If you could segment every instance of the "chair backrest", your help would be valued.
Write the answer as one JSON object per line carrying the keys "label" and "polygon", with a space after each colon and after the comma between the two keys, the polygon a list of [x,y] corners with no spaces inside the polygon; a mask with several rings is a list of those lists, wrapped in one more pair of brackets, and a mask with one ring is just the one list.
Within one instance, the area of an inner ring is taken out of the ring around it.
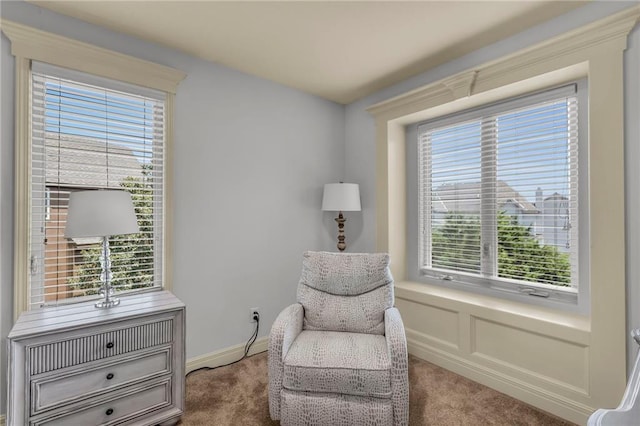
{"label": "chair backrest", "polygon": [[385,253],[362,253],[352,254],[308,251],[304,253],[302,272],[297,292],[297,301],[304,306],[304,329],[313,330],[338,331],[377,334],[384,334],[384,311],[393,306],[394,297],[393,290],[393,280],[389,267],[389,256]]}

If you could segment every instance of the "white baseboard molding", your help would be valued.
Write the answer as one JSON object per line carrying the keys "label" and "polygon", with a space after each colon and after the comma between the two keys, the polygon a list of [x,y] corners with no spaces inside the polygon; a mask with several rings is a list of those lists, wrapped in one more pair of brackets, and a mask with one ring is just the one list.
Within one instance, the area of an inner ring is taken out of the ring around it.
{"label": "white baseboard molding", "polygon": [[410,354],[456,373],[550,413],[578,424],[586,424],[588,418],[595,409],[581,403],[525,382],[509,375],[448,352],[441,350],[416,339],[407,337],[408,350]]}
{"label": "white baseboard molding", "polygon": [[[186,373],[204,367],[218,367],[238,360],[243,356],[244,352],[245,344],[240,344],[188,359],[186,363]],[[266,351],[268,347],[268,336],[263,336],[255,341],[247,355],[251,355]]]}

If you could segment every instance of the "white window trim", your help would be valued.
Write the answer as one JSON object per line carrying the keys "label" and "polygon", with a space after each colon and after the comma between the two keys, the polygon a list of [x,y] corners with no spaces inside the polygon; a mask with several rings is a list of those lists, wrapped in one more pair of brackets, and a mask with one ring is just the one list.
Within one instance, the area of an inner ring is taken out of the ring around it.
{"label": "white window trim", "polygon": [[[471,376],[504,392],[521,395],[523,400],[577,423],[584,423],[596,407],[616,405],[626,385],[626,322],[624,155],[624,54],[628,35],[640,18],[640,6],[633,6],[621,12],[488,63],[371,106],[368,110],[374,117],[376,130],[376,233],[377,250],[390,252],[392,274],[396,280],[396,296],[413,315],[408,326],[441,312],[453,312],[460,323],[457,345],[438,345],[408,330],[409,347],[461,374]],[[591,299],[589,316],[573,314],[412,282],[407,279],[406,164],[405,125],[587,76],[589,80],[589,157],[598,160],[591,162],[589,173],[590,254],[589,271]],[[554,336],[584,349],[589,361],[579,367],[585,381],[584,388],[568,389],[547,383],[542,390],[536,378],[524,377],[518,373],[523,366],[492,365],[468,352],[475,347],[473,329],[477,318],[485,321],[509,324],[547,336]]]}
{"label": "white window trim", "polygon": [[11,42],[11,52],[15,59],[15,186],[14,229],[14,320],[28,308],[29,257],[28,253],[30,229],[30,140],[30,106],[31,60],[37,61],[166,92],[165,110],[166,118],[165,150],[164,227],[164,289],[172,289],[172,208],[172,193],[173,171],[172,164],[174,99],[178,84],[187,76],[184,72],[165,66],[126,55],[3,19],[0,23],[0,28]]}

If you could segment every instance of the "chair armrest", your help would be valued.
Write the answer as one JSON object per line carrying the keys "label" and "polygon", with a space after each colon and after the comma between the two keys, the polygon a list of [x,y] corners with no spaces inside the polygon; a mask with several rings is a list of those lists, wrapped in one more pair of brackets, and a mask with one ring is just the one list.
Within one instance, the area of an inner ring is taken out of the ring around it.
{"label": "chair armrest", "polygon": [[268,354],[269,390],[269,409],[272,420],[280,420],[280,405],[283,374],[283,360],[287,353],[293,342],[302,330],[304,311],[303,307],[300,303],[295,303],[284,309],[277,317],[273,324],[269,335]]}
{"label": "chair armrest", "polygon": [[408,358],[406,338],[403,322],[399,312],[397,308],[390,308],[385,311],[385,336],[391,362],[391,377],[392,399],[394,414],[394,426],[404,426],[408,425],[409,415],[409,393],[408,370]]}

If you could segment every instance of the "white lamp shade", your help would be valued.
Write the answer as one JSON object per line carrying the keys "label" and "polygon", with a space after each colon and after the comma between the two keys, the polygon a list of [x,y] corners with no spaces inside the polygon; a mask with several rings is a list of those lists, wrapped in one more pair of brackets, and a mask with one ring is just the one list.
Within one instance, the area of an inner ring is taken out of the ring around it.
{"label": "white lamp shade", "polygon": [[84,237],[100,237],[125,234],[139,233],[136,215],[130,193],[122,190],[93,190],[74,192],[70,194],[65,233],[65,237],[69,238]]}
{"label": "white lamp shade", "polygon": [[324,189],[322,207],[322,211],[361,211],[361,206],[359,190],[359,185],[351,183],[332,183],[324,185]]}

